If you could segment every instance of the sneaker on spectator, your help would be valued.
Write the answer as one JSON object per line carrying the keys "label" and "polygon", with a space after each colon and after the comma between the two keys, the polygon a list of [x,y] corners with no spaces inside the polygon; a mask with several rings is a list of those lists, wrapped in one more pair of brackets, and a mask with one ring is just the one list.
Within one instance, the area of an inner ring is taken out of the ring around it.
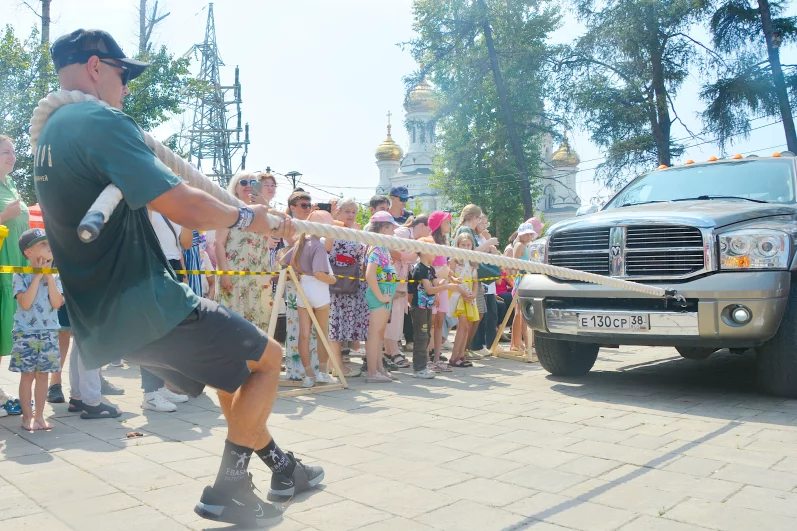
{"label": "sneaker on spectator", "polygon": [[144,393],[144,398],[142,404],[142,409],[155,411],[158,412],[173,412],[177,410],[177,406],[173,403],[165,399],[158,391],[148,393]]}
{"label": "sneaker on spectator", "polygon": [[188,401],[189,397],[186,395],[175,393],[171,391],[165,387],[163,387],[157,391],[162,397],[173,404],[184,403]]}
{"label": "sneaker on spectator", "polygon": [[52,384],[48,389],[46,400],[50,403],[65,403],[65,398],[62,391],[62,384]]}
{"label": "sneaker on spectator", "polygon": [[442,347],[440,348],[447,350],[452,350],[453,348],[453,344],[447,339],[442,343]]}
{"label": "sneaker on spectator", "polygon": [[436,377],[435,376],[431,371],[427,369],[423,369],[423,370],[416,372],[415,371],[412,375],[413,378],[424,379],[433,379]]}
{"label": "sneaker on spectator", "polygon": [[464,356],[466,360],[481,360],[482,356],[479,354],[471,350],[466,350],[465,352],[465,356]]}
{"label": "sneaker on spectator", "polygon": [[305,376],[302,380],[303,386],[305,388],[311,388],[315,385],[317,377],[309,377]]}
{"label": "sneaker on spectator", "polygon": [[338,383],[338,378],[334,377],[327,373],[320,372],[316,374],[316,382],[320,383],[331,384]]}
{"label": "sneaker on spectator", "polygon": [[483,357],[487,357],[492,356],[492,352],[488,349],[485,347],[484,347],[477,352],[479,354]]}
{"label": "sneaker on spectator", "polygon": [[114,367],[122,367],[123,365],[123,363],[121,359],[115,361],[110,363],[109,366]]}
{"label": "sneaker on spectator", "polygon": [[122,395],[125,393],[124,389],[117,386],[108,381],[105,377],[101,376],[101,395]]}

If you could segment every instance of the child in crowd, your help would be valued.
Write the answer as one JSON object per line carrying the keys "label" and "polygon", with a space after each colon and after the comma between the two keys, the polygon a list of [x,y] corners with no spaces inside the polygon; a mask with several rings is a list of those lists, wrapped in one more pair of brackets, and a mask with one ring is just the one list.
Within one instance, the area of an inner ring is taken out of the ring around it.
{"label": "child in crowd", "polygon": [[[21,373],[19,391],[19,396],[22,412],[22,428],[29,431],[49,430],[53,427],[44,417],[49,373],[60,372],[60,355],[58,343],[58,332],[60,328],[57,312],[64,302],[59,275],[37,273],[33,274],[13,274],[13,290],[18,306],[14,317],[13,336],[14,340],[9,370]],[[20,235],[19,246],[21,251],[29,261],[32,267],[41,268],[51,267],[53,257],[44,229],[31,229]],[[35,412],[30,404],[35,380]]]}
{"label": "child in crowd", "polygon": [[[369,251],[366,261],[366,272],[365,276],[368,286],[366,293],[366,300],[370,311],[368,337],[366,341],[366,354],[367,376],[366,383],[382,383],[391,382],[395,377],[388,371],[384,369],[381,353],[385,330],[392,310],[392,301],[395,293],[397,276],[388,248],[383,246],[373,246]],[[373,214],[369,224],[369,231],[389,236],[394,234],[395,228],[399,226],[388,212],[380,211]]]}
{"label": "child in crowd", "polygon": [[[477,265],[465,260],[452,260],[451,265],[452,274],[462,281],[458,297],[450,302],[449,314],[458,319],[457,330],[454,345],[449,363],[453,367],[472,367],[472,363],[464,358],[471,327],[479,322],[479,314],[475,302],[475,295],[473,291],[476,284],[477,272]],[[456,237],[455,246],[460,249],[467,250],[475,250],[475,240],[469,232],[463,231]]]}
{"label": "child in crowd", "polygon": [[[513,257],[522,260],[529,260],[528,246],[538,234],[532,224],[528,222],[524,222],[518,227],[517,236],[513,249]],[[512,333],[510,351],[516,352],[525,350],[525,346],[524,341],[526,333],[526,328],[524,320],[516,310],[512,326]],[[517,289],[513,286],[513,297]]]}
{"label": "child in crowd", "polygon": [[[435,364],[444,372],[449,372],[453,370],[447,365],[441,363],[441,350],[444,344],[445,319],[449,308],[449,298],[448,293],[444,293],[436,297],[432,320],[433,324],[433,340],[434,352],[430,359]],[[432,238],[437,245],[449,246],[448,237],[451,231],[451,224],[452,218],[450,213],[435,210],[429,217],[428,225],[432,233]],[[451,277],[448,265],[448,259],[444,256],[436,256],[432,263],[437,279],[445,279],[453,283],[459,282]]]}
{"label": "child in crowd", "polygon": [[[300,284],[322,330],[326,334],[329,327],[330,295],[329,286],[337,283],[332,273],[328,255],[333,241],[301,234],[293,248],[286,253],[282,260],[283,265],[290,265],[300,276]],[[337,379],[329,375],[328,365],[329,355],[322,341],[318,341],[319,372],[314,373],[310,357],[310,338],[313,324],[304,300],[300,295],[297,299],[299,322],[299,334],[298,349],[304,368],[303,387],[312,388],[316,382],[325,383],[336,383]],[[321,210],[316,210],[311,213],[307,221],[332,225],[331,213]]]}
{"label": "child in crowd", "polygon": [[[412,267],[409,278],[410,282],[408,287],[411,298],[411,313],[413,324],[413,378],[432,379],[440,370],[438,363],[428,362],[428,346],[432,321],[432,309],[435,304],[435,295],[444,292],[443,296],[447,296],[448,284],[447,278],[435,284],[436,276],[432,264],[435,258],[434,254],[418,253],[419,261]],[[435,244],[434,239],[430,237],[422,237],[418,241]]]}

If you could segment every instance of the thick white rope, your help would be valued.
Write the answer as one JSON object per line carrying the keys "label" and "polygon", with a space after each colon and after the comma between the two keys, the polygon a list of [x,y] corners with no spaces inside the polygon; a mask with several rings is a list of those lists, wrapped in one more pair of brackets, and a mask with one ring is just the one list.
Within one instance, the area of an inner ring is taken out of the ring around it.
{"label": "thick white rope", "polygon": [[[478,263],[484,263],[572,280],[598,284],[659,297],[667,295],[666,289],[626,281],[620,279],[497,255],[465,250],[374,233],[293,219],[298,232],[320,237],[335,238],[408,251],[425,253]],[[146,143],[163,163],[192,186],[206,192],[226,204],[237,207],[245,205],[182,159],[148,133],[144,132]],[[41,131],[47,119],[57,108],[68,104],[92,101],[105,106],[109,106],[93,96],[77,91],[58,91],[39,101],[31,122],[31,144],[34,152]],[[100,195],[88,212],[100,212],[107,221],[122,198],[121,192],[113,185],[109,185]],[[277,229],[282,222],[280,216],[266,215],[271,229]]]}

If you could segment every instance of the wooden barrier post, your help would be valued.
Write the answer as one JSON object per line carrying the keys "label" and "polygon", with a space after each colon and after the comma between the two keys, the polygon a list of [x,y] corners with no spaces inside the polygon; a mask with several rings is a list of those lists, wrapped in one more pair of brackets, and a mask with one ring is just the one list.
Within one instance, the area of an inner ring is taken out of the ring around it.
{"label": "wooden barrier post", "polygon": [[501,327],[498,332],[492,346],[491,350],[494,356],[506,359],[528,363],[536,361],[536,357],[534,357],[531,345],[531,329],[527,327],[528,340],[526,352],[520,353],[516,353],[509,351],[504,351],[496,353],[495,350],[513,309],[515,310],[515,319],[524,319],[520,313],[518,305],[519,290],[517,290],[509,307]]}

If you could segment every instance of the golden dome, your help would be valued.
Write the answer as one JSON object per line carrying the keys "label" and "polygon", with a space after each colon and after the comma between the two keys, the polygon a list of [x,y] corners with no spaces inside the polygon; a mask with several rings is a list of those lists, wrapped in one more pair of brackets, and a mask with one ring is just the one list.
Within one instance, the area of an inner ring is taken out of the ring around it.
{"label": "golden dome", "polygon": [[405,106],[406,112],[434,112],[437,108],[437,98],[431,85],[424,79],[410,91]]}
{"label": "golden dome", "polygon": [[391,134],[391,125],[388,123],[387,130],[387,137],[377,148],[375,154],[377,161],[400,161],[403,156],[403,152],[400,146],[393,141]]}
{"label": "golden dome", "polygon": [[566,136],[565,136],[558,149],[553,154],[551,158],[551,165],[558,167],[576,166],[580,163],[580,159],[578,155],[570,146]]}

